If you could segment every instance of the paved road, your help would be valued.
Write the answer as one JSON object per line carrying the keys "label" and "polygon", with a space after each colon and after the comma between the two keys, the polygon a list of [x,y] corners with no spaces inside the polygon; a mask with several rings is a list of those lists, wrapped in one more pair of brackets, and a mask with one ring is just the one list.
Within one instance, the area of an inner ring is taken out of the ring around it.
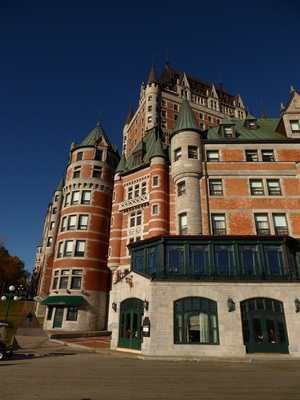
{"label": "paved road", "polygon": [[50,400],[116,400],[155,399],[166,400],[170,399],[241,400],[255,399],[278,400],[300,400],[300,364],[293,362],[226,363],[206,362],[145,361],[121,355],[111,355],[83,352],[78,353],[69,351],[65,347],[65,353],[61,351],[51,356],[40,357],[36,355],[30,356],[20,353],[16,354],[12,359],[0,362],[0,398],[14,400],[33,400],[37,399]]}

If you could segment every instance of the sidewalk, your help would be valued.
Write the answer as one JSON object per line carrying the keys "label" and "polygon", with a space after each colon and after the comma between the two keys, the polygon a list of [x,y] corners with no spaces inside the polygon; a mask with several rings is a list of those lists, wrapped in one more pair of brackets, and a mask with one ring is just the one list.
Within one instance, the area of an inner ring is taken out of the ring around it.
{"label": "sidewalk", "polygon": [[265,354],[251,354],[240,357],[203,357],[199,356],[191,357],[166,357],[140,355],[129,350],[119,351],[109,349],[111,337],[109,332],[72,332],[52,331],[46,332],[38,326],[38,322],[34,315],[30,326],[26,326],[26,316],[24,315],[14,340],[14,353],[39,357],[55,355],[83,353],[91,352],[128,358],[157,361],[184,361],[215,362],[222,363],[226,362],[235,363],[253,363],[276,362],[287,362],[300,363],[300,358],[284,354],[267,353]]}

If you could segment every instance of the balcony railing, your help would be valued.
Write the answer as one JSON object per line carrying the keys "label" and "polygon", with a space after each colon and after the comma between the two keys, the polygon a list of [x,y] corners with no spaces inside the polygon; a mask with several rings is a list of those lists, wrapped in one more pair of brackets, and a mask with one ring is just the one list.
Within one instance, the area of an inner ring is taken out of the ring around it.
{"label": "balcony railing", "polygon": [[149,195],[141,195],[143,196],[136,197],[123,201],[119,206],[119,211],[123,211],[128,210],[128,209],[138,207],[136,206],[147,205],[149,202]]}

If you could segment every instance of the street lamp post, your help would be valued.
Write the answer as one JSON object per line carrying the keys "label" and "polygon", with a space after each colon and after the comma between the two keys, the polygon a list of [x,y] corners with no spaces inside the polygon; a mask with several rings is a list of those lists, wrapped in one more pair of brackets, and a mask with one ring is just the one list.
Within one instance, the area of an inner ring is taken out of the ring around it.
{"label": "street lamp post", "polygon": [[[7,306],[6,311],[4,322],[5,323],[7,323],[8,314],[11,300],[13,295],[13,294],[11,293],[15,291],[15,287],[14,286],[10,286],[9,289],[10,292],[8,296],[8,302]],[[2,296],[1,300],[7,300],[7,298],[6,296]],[[18,297],[16,296],[15,295],[14,300],[18,300]]]}

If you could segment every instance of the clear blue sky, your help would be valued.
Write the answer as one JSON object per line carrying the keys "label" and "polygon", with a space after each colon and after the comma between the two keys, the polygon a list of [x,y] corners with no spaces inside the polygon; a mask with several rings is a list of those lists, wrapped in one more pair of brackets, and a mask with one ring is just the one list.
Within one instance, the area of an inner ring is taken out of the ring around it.
{"label": "clear blue sky", "polygon": [[0,210],[0,235],[9,251],[24,261],[27,270],[31,271],[34,265],[36,247],[41,239],[45,213],[54,191],[65,172],[70,145],[73,140],[80,142],[96,125],[101,109],[103,126],[111,141],[121,149],[122,128],[132,98],[134,108],[137,107],[140,84],[148,79],[153,55],[158,75],[162,72],[167,52],[170,66],[209,82],[218,83],[220,77],[225,89],[233,95],[240,93],[246,107],[258,118],[261,114],[261,100],[270,119],[279,117],[280,102],[288,102],[291,84],[300,92],[299,0],[205,1],[145,1],[57,0],[1,0],[0,5],[0,163],[1,185]]}

